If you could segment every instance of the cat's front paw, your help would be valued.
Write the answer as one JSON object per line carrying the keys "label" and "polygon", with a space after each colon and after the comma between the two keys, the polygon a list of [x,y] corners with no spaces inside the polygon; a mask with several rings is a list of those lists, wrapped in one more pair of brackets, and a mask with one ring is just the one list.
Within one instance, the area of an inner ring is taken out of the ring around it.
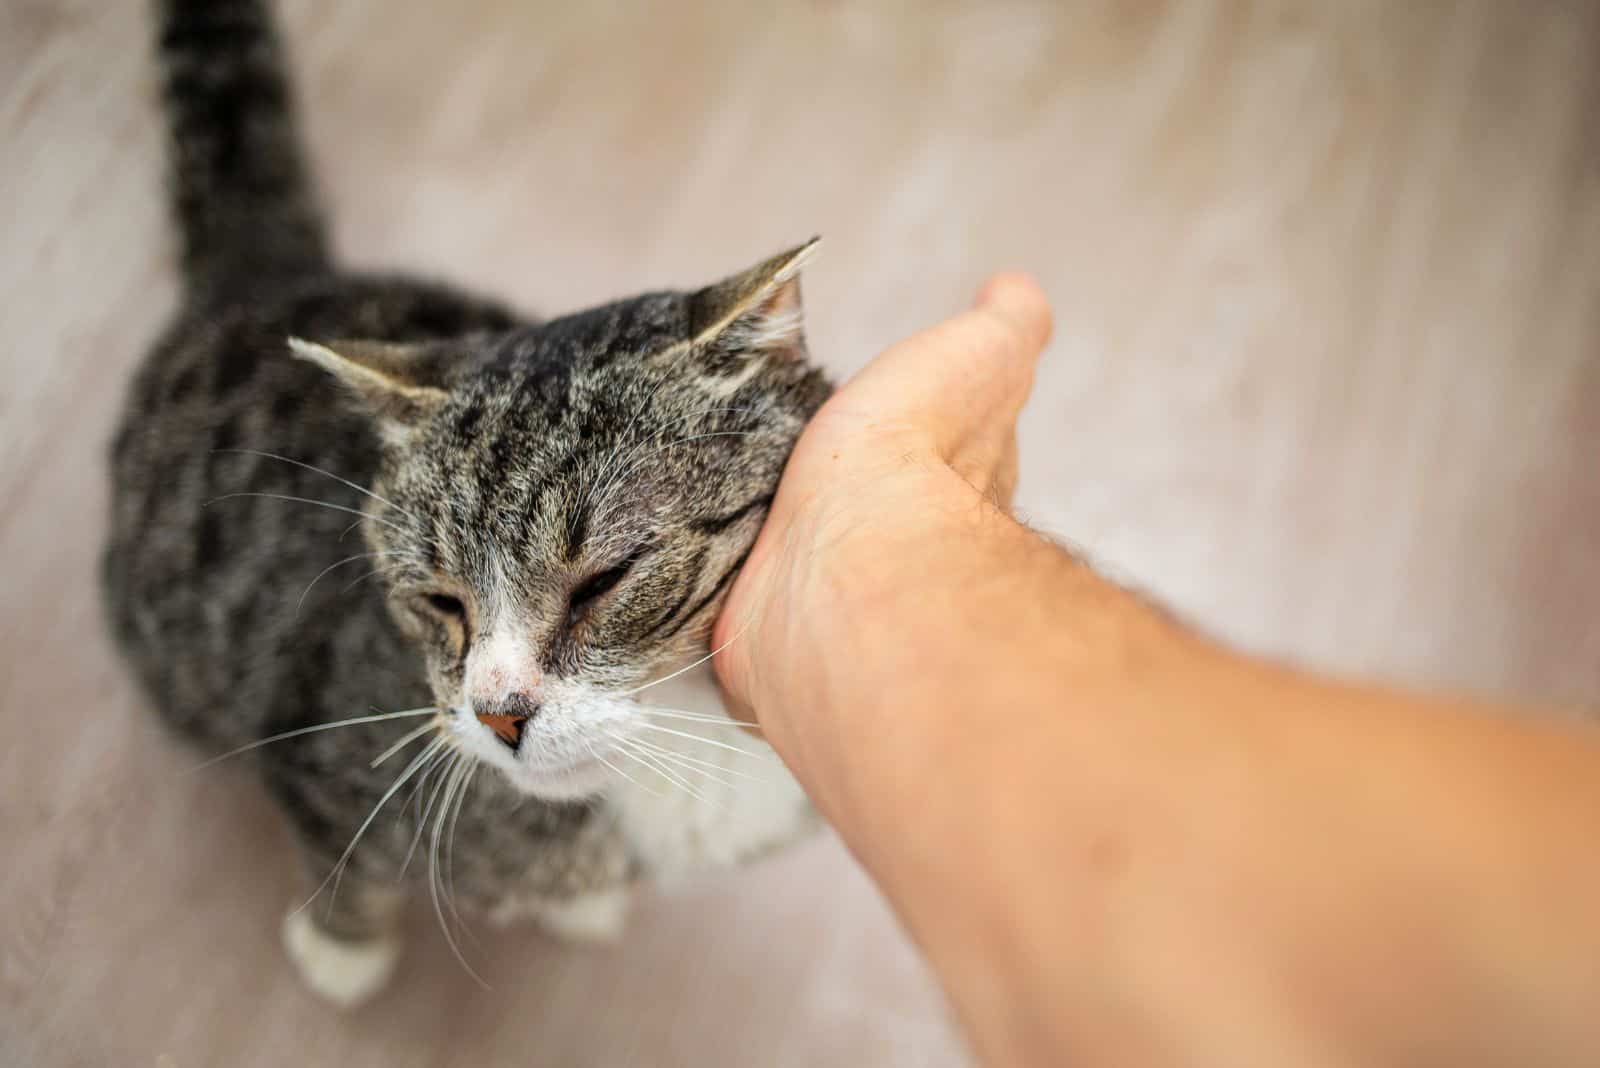
{"label": "cat's front paw", "polygon": [[383,989],[392,975],[401,950],[400,938],[392,935],[363,941],[347,941],[334,938],[318,926],[307,909],[292,910],[285,918],[282,931],[286,951],[306,985],[316,994],[342,1010],[353,1008],[367,1001]]}
{"label": "cat's front paw", "polygon": [[566,901],[543,903],[535,912],[536,922],[547,932],[566,941],[578,943],[607,943],[616,941],[624,931],[631,902],[630,892],[624,888],[591,892]]}

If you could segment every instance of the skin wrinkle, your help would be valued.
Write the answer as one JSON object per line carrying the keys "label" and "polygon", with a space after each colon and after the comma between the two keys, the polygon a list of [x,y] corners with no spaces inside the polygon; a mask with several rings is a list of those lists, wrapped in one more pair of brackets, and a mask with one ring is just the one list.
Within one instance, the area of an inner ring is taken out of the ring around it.
{"label": "skin wrinkle", "polygon": [[[712,618],[755,535],[796,438],[831,388],[809,361],[799,318],[801,246],[704,289],[650,293],[541,322],[488,299],[399,275],[343,272],[329,261],[319,213],[303,175],[271,20],[253,0],[163,0],[163,47],[175,166],[174,213],[185,238],[186,300],[132,381],[112,455],[112,522],[104,564],[106,610],[121,649],[158,711],[176,733],[212,753],[373,710],[441,708],[452,722],[469,721],[463,689],[474,656],[505,629],[541,665],[542,706],[525,728],[519,755],[574,741],[540,735],[545,720],[570,733],[619,710],[611,694],[635,690],[707,653]],[[638,876],[617,817],[597,795],[525,797],[498,773],[452,799],[454,882],[464,909],[570,897]],[[368,765],[415,721],[357,723],[259,748],[250,757],[300,840],[312,886],[319,884],[419,748],[375,769]],[[362,913],[373,882],[394,881],[421,829],[414,806],[390,803],[353,849],[334,908],[310,910],[329,931],[381,933],[392,920]],[[648,545],[627,575],[568,628],[571,591]],[[310,580],[359,549],[386,564],[350,584]],[[208,95],[184,72],[197,64],[220,73],[226,92]],[[474,750],[474,737],[444,730],[443,759]],[[442,770],[421,788],[426,801],[455,778]],[[428,595],[457,597],[466,615],[458,620]],[[237,153],[215,152],[216,139],[237,139]],[[352,548],[351,512],[366,544]]]}

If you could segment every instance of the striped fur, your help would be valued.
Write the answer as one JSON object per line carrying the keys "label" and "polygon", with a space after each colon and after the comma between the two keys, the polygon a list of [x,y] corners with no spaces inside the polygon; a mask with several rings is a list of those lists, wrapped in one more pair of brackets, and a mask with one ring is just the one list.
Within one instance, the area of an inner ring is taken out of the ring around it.
{"label": "striped fur", "polygon": [[[387,972],[390,951],[337,952],[318,938],[364,943],[393,938],[396,886],[416,885],[431,866],[405,863],[425,833],[422,806],[393,804],[369,826],[408,756],[370,766],[420,720],[370,721],[370,710],[443,709],[432,753],[457,765],[408,765],[426,779],[422,797],[451,784],[453,885],[464,908],[509,915],[609,890],[683,858],[663,841],[705,841],[678,810],[652,810],[650,795],[619,799],[634,777],[552,778],[607,731],[646,732],[634,693],[656,676],[704,656],[713,617],[757,531],[795,437],[830,389],[805,356],[797,273],[807,245],[701,290],[652,293],[545,321],[424,279],[344,273],[332,263],[299,146],[279,39],[265,6],[251,0],[163,0],[157,32],[171,136],[172,190],[188,298],[133,380],[112,456],[112,525],[103,567],[108,615],[124,653],[168,725],[213,754],[297,732],[249,755],[298,835],[311,888],[345,864],[334,903],[287,928],[300,967],[343,969],[309,980],[344,1001]],[[537,688],[474,718],[465,683],[515,677]],[[753,816],[712,857],[750,852],[793,831]]]}

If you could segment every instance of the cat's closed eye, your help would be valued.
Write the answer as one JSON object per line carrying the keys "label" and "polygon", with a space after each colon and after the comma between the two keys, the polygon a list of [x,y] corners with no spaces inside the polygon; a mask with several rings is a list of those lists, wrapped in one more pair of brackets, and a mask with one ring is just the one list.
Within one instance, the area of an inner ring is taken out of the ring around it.
{"label": "cat's closed eye", "polygon": [[471,628],[469,609],[465,601],[455,594],[442,590],[434,590],[415,594],[409,598],[407,604],[414,616],[442,630],[451,646],[459,653],[463,652],[470,638]]}
{"label": "cat's closed eye", "polygon": [[567,621],[569,627],[578,624],[598,600],[618,585],[631,569],[634,562],[632,557],[615,566],[594,574],[574,589],[569,598]]}
{"label": "cat's closed eye", "polygon": [[423,599],[430,610],[436,614],[451,619],[464,621],[466,614],[465,606],[459,598],[445,593],[436,592],[425,595]]}

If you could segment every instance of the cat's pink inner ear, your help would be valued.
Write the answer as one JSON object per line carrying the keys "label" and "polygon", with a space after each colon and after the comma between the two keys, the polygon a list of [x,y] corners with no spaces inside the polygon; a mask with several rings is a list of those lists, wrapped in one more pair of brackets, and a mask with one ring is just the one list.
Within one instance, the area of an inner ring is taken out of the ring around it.
{"label": "cat's pink inner ear", "polygon": [[719,349],[767,352],[799,349],[803,341],[803,309],[800,286],[800,269],[814,252],[820,239],[814,239],[700,291],[691,299],[693,344],[698,347],[713,346]]}
{"label": "cat's pink inner ear", "polygon": [[722,335],[720,342],[728,348],[754,352],[797,350],[803,341],[803,312],[798,275],[794,275],[732,321]]}

